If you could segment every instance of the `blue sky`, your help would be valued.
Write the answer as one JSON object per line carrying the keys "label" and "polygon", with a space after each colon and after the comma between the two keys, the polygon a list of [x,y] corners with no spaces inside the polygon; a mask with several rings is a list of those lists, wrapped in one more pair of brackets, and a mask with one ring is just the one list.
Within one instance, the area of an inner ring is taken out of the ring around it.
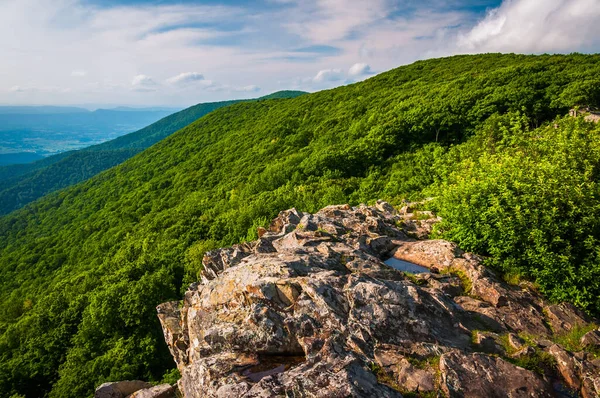
{"label": "blue sky", "polygon": [[282,89],[320,90],[365,79],[373,75],[419,59],[467,53],[496,52],[540,53],[600,52],[600,0],[419,0],[264,0],[252,1],[230,0],[0,0],[0,51],[3,55],[0,65],[0,104],[97,104],[185,106],[200,102],[264,95]]}

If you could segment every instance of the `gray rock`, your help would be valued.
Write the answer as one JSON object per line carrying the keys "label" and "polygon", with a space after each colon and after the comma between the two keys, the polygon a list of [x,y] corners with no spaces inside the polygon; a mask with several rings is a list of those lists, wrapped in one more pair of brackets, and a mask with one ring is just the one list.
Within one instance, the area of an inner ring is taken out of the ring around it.
{"label": "gray rock", "polygon": [[557,304],[549,305],[544,308],[545,315],[546,315],[554,332],[558,334],[563,334],[569,332],[575,327],[584,325],[588,323],[588,321],[583,313],[575,308],[572,304],[566,303]]}
{"label": "gray rock", "polygon": [[509,363],[500,358],[481,354],[470,354],[466,355],[458,352],[443,354],[440,360],[440,369],[442,377],[442,388],[448,397],[478,397],[501,398],[511,397],[534,398],[549,398],[554,396],[552,387],[542,380],[537,374]]}
{"label": "gray rock", "polygon": [[108,382],[101,385],[95,390],[94,398],[124,398],[133,393],[139,390],[151,387],[151,384],[146,382],[137,380],[131,381]]}
{"label": "gray rock", "polygon": [[583,335],[580,342],[583,347],[600,347],[600,330],[593,330]]}
{"label": "gray rock", "polygon": [[139,390],[128,396],[127,398],[175,398],[176,396],[175,389],[169,384],[158,385],[150,388]]}

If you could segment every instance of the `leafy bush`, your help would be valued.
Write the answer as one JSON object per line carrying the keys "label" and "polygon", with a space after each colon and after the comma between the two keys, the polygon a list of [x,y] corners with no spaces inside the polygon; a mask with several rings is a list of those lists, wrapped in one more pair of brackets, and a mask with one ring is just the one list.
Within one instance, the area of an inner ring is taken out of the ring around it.
{"label": "leafy bush", "polygon": [[600,173],[600,130],[597,126],[579,119],[565,118],[543,127],[529,131],[526,117],[514,118],[511,125],[498,125],[498,129],[485,131],[473,141],[486,144],[475,152],[470,144],[455,149],[461,159],[451,173],[433,189],[438,195],[433,205],[444,220],[438,229],[441,235],[456,242],[465,249],[489,256],[489,264],[507,273],[522,275],[534,280],[550,299],[558,301],[570,301],[589,311],[600,313],[600,188],[598,184]]}

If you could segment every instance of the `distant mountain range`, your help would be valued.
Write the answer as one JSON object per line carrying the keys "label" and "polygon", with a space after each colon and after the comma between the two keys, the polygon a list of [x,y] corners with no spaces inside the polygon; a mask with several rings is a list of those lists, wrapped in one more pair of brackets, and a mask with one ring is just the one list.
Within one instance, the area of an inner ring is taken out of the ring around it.
{"label": "distant mountain range", "polygon": [[77,149],[100,143],[137,130],[173,113],[173,110],[147,109],[112,110],[108,109],[101,109],[94,111],[76,108],[46,107],[4,107],[0,113],[0,165],[14,163],[26,163],[40,157]]}
{"label": "distant mountain range", "polygon": [[177,112],[182,108],[170,107],[130,107],[120,106],[112,108],[99,108],[94,111],[79,107],[51,106],[0,106],[0,115],[7,114],[33,115],[42,114],[61,114],[84,113],[92,113],[98,111],[119,111],[142,112]]}

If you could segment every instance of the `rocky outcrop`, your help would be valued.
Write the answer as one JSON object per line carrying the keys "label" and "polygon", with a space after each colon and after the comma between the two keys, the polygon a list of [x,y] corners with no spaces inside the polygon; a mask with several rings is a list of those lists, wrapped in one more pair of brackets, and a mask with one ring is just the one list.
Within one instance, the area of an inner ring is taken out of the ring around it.
{"label": "rocky outcrop", "polygon": [[[568,332],[568,325],[588,325],[590,321],[570,306],[550,306],[534,291],[505,284],[474,255],[464,252],[450,242],[415,240],[415,215],[399,214],[387,203],[379,201],[375,207],[329,206],[314,214],[306,214],[293,209],[280,213],[267,230],[260,230],[258,241],[209,252],[204,256],[203,280],[190,286],[182,303],[166,303],[159,306],[158,311],[165,338],[181,374],[179,388],[184,397],[400,397],[405,393],[474,397],[555,397],[554,384],[574,386],[586,396],[600,392],[596,364],[590,355],[582,359],[551,341],[559,333]],[[431,273],[410,274],[399,271],[383,263],[391,256],[426,267]],[[516,364],[536,365],[535,360],[559,355],[571,360],[572,373],[560,370],[560,366],[531,366],[528,371]],[[588,336],[585,341],[595,345],[595,336]]]}

